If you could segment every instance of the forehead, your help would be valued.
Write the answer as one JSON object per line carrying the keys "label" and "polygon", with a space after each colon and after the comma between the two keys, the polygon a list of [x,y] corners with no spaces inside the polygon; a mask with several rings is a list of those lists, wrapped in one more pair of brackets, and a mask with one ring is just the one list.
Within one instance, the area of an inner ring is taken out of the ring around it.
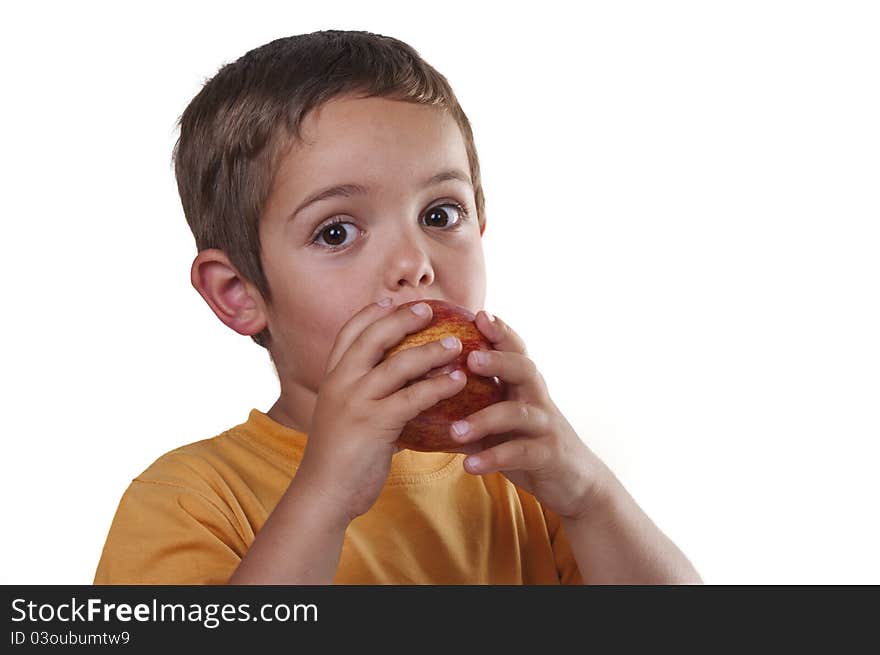
{"label": "forehead", "polygon": [[361,98],[346,96],[326,102],[310,112],[301,123],[301,139],[295,142],[280,163],[278,181],[290,190],[295,188],[307,194],[313,187],[331,182],[360,182],[380,186],[384,183],[426,178],[438,171],[453,168],[469,170],[465,145],[460,129],[448,112],[442,108],[383,98]]}

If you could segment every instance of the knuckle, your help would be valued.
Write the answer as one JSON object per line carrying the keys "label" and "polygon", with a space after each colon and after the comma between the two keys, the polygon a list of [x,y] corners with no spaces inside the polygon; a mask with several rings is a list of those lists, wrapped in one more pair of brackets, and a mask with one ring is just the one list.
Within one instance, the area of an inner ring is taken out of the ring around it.
{"label": "knuckle", "polygon": [[530,411],[530,418],[531,424],[535,430],[539,430],[543,431],[546,426],[547,420],[547,413],[540,407],[531,406]]}
{"label": "knuckle", "polygon": [[[420,412],[424,411],[433,406],[446,395],[444,392],[447,386],[444,379],[431,379],[424,380],[405,388],[409,404]],[[438,376],[438,378],[444,378],[449,376]]]}
{"label": "knuckle", "polygon": [[422,408],[422,394],[419,393],[419,388],[421,385],[417,384],[404,387],[401,391],[405,403],[409,406],[415,405],[421,412]]}
{"label": "knuckle", "polygon": [[399,375],[403,372],[404,365],[404,361],[406,358],[406,351],[401,351],[387,358],[383,365],[387,370],[388,375],[395,377]]}
{"label": "knuckle", "polygon": [[540,373],[535,362],[528,357],[525,357],[526,366],[528,371],[528,375],[533,378],[540,377]]}
{"label": "knuckle", "polygon": [[448,376],[437,376],[446,379],[436,380],[431,380],[424,383],[424,388],[422,392],[419,396],[418,405],[419,411],[424,411],[432,407],[449,395],[448,391],[449,387],[447,382]]}
{"label": "knuckle", "polygon": [[542,466],[548,462],[550,457],[550,452],[547,446],[542,444],[536,444],[534,448],[534,460],[537,465]]}
{"label": "knuckle", "polygon": [[518,412],[519,418],[521,422],[526,423],[531,419],[532,413],[530,406],[524,402],[520,402],[518,406]]}

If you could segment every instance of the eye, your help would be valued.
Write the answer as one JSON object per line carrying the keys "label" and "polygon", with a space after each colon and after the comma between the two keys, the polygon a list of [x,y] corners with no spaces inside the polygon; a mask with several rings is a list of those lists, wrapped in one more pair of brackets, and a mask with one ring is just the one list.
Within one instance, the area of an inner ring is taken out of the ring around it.
{"label": "eye", "polygon": [[[335,218],[320,228],[314,238],[313,242],[318,243],[323,237],[327,245],[327,249],[332,250],[340,249],[348,246],[350,242],[357,234],[357,229],[352,222],[343,221],[341,218]],[[347,228],[343,226],[351,226]]]}
{"label": "eye", "polygon": [[[359,230],[352,222],[346,221],[341,217],[335,217],[319,227],[312,238],[311,245],[332,251],[346,249],[358,235]],[[435,204],[423,214],[427,226],[438,228],[444,231],[458,230],[469,217],[468,213],[464,206],[456,202]],[[452,213],[446,208],[453,208]]]}
{"label": "eye", "polygon": [[435,227],[446,228],[450,226],[450,213],[445,208],[451,207],[456,211],[452,212],[458,216],[451,225],[450,229],[454,229],[460,226],[461,223],[468,219],[468,215],[466,209],[458,203],[454,202],[433,205],[425,214],[426,222],[429,227]]}

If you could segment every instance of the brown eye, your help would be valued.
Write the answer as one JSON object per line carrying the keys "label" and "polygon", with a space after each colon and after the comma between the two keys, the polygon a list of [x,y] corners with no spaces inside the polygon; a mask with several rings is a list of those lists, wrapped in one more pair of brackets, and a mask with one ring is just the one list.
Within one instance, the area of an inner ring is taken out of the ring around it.
{"label": "brown eye", "polygon": [[[429,227],[447,228],[451,225],[455,226],[462,222],[466,214],[465,210],[456,203],[444,203],[433,207],[428,210],[425,215],[426,223]],[[448,208],[453,208],[451,213]]]}
{"label": "brown eye", "polygon": [[336,246],[343,244],[348,232],[339,224],[335,224],[325,228],[322,233],[325,237],[328,244]]}
{"label": "brown eye", "polygon": [[324,242],[326,249],[331,250],[339,249],[348,245],[353,238],[357,235],[357,231],[353,224],[349,222],[337,221],[326,225],[320,229],[314,240],[315,243]]}

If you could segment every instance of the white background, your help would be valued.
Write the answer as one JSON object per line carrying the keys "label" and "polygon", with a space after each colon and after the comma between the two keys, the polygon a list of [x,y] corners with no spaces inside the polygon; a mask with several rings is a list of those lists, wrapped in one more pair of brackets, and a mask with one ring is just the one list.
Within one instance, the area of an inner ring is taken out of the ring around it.
{"label": "white background", "polygon": [[252,406],[267,412],[280,390],[266,351],[222,325],[188,282],[195,245],[184,218],[170,165],[176,119],[204,82],[224,64],[275,38],[322,29],[363,29],[402,38],[449,79],[474,127],[487,197],[488,308],[522,334],[559,407],[586,442],[607,462],[647,513],[687,554],[708,583],[880,583],[880,530],[878,526],[880,409],[880,12],[871,2],[618,2],[495,6],[489,3],[214,2],[134,9],[120,3],[36,3],[5,10],[2,31],[2,281],[2,541],[0,583],[90,584],[119,499],[131,479],[167,450],[214,435],[245,420]]}

